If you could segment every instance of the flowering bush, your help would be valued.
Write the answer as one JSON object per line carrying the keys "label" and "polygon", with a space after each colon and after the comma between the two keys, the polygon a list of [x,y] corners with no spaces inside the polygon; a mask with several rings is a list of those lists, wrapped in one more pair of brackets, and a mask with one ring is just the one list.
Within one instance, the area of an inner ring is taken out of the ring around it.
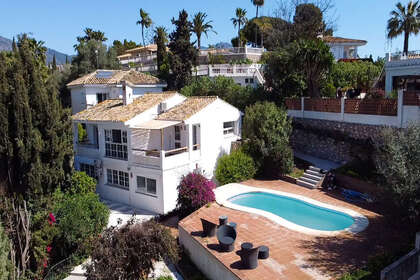
{"label": "flowering bush", "polygon": [[178,195],[177,206],[180,211],[182,215],[187,215],[210,202],[215,201],[215,196],[213,190],[215,188],[215,184],[200,174],[190,173],[183,177],[178,187]]}

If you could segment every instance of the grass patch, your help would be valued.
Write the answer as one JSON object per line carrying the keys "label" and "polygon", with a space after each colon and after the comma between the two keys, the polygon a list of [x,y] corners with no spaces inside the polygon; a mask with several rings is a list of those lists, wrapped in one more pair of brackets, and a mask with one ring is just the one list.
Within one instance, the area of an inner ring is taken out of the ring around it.
{"label": "grass patch", "polygon": [[298,177],[299,179],[302,175],[303,177],[304,171],[303,169],[300,169],[296,167],[294,167],[292,172],[288,174],[290,176],[297,179]]}

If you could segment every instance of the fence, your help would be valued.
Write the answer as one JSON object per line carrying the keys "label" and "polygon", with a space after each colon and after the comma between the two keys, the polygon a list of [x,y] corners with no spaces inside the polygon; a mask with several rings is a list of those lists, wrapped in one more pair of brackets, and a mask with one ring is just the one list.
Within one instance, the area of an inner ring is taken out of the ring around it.
{"label": "fence", "polygon": [[416,242],[415,249],[395,262],[385,268],[381,272],[381,280],[407,280],[415,274],[420,272],[420,257],[419,259],[420,251],[420,232],[416,234]]}
{"label": "fence", "polygon": [[288,110],[288,115],[292,117],[303,118],[327,120],[362,124],[388,126],[405,127],[412,122],[419,122],[420,114],[420,94],[416,92],[405,92],[399,91],[397,99],[376,98],[374,99],[356,99],[334,98],[325,99],[321,98],[312,99],[308,98],[288,98],[285,103]]}
{"label": "fence", "polygon": [[340,113],[341,111],[341,100],[339,99],[324,99],[318,98],[320,99],[306,99],[304,102],[304,110],[309,111],[316,111],[325,112]]}
{"label": "fence", "polygon": [[380,115],[389,116],[397,116],[398,99],[367,99],[363,100],[359,99],[345,99],[344,113],[355,114]]}

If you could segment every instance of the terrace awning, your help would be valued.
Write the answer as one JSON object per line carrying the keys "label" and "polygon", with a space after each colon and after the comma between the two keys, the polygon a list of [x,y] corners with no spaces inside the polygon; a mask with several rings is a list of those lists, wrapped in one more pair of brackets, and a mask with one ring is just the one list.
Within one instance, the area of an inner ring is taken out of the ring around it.
{"label": "terrace awning", "polygon": [[152,120],[139,124],[135,125],[131,128],[136,129],[140,129],[157,130],[172,126],[176,125],[181,123],[181,121],[176,121],[158,120]]}

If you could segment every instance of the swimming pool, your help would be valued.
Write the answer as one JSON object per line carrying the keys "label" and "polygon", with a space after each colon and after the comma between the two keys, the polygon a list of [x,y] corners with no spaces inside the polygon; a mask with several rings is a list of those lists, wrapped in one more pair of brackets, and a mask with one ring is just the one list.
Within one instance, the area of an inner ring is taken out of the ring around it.
{"label": "swimming pool", "polygon": [[300,232],[311,235],[324,236],[333,236],[346,232],[354,234],[364,230],[369,224],[368,219],[363,215],[351,209],[321,202],[311,198],[293,193],[235,183],[218,187],[215,190],[216,202],[222,206],[250,213],[249,222],[243,227],[252,226],[252,219],[258,219],[262,216],[269,219],[274,222],[291,230]]}
{"label": "swimming pool", "polygon": [[354,223],[354,219],[350,215],[311,204],[298,199],[264,192],[253,192],[249,193],[244,193],[230,198],[229,201],[235,204],[243,206],[250,207],[270,212],[287,220],[292,223],[316,230],[330,231],[343,230],[349,227]]}

